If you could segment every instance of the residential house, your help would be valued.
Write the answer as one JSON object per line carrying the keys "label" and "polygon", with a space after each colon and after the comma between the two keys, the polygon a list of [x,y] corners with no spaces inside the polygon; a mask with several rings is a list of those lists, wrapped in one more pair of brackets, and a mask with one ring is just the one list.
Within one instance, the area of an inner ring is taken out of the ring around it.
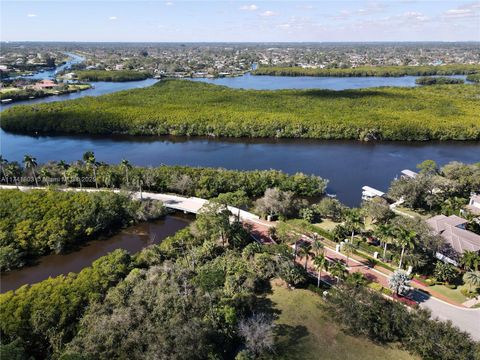
{"label": "residential house", "polygon": [[476,194],[472,194],[470,198],[469,203],[467,206],[467,209],[474,214],[480,215],[480,195]]}
{"label": "residential house", "polygon": [[46,79],[45,79],[38,82],[33,86],[36,90],[51,89],[52,89],[58,85],[54,82],[54,81]]}
{"label": "residential house", "polygon": [[466,225],[468,221],[456,215],[447,216],[443,215],[437,215],[425,221],[433,231],[433,232],[441,236],[445,241],[445,245],[443,249],[438,251],[436,255],[438,259],[457,265],[458,258],[466,251],[480,251],[480,236],[470,231],[466,230]]}

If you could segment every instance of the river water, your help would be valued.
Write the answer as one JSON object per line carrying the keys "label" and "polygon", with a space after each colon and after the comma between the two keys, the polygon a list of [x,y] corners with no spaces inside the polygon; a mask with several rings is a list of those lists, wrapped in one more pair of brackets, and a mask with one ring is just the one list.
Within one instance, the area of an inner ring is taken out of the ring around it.
{"label": "river water", "polygon": [[178,215],[170,215],[161,220],[139,224],[122,230],[117,234],[104,240],[98,240],[92,241],[84,245],[78,250],[65,254],[54,254],[41,257],[36,265],[25,267],[21,269],[6,273],[1,273],[0,278],[0,290],[2,293],[7,291],[16,289],[23,285],[36,283],[51,277],[67,274],[71,272],[77,273],[84,268],[90,266],[92,262],[101,257],[116,249],[124,249],[132,254],[137,252],[149,245],[158,243],[167,237],[173,235],[179,230],[187,226],[191,222],[191,217]]}
{"label": "river water", "polygon": [[[0,152],[7,160],[21,162],[25,154],[36,156],[38,164],[52,160],[74,161],[80,159],[85,151],[92,150],[100,162],[117,163],[124,158],[139,166],[157,166],[161,164],[220,167],[245,170],[262,169],[278,169],[290,173],[301,172],[318,175],[331,180],[327,192],[336,194],[341,201],[350,206],[357,206],[361,201],[361,186],[369,185],[385,191],[393,178],[406,168],[414,170],[416,165],[426,159],[433,159],[440,165],[453,161],[480,162],[480,142],[386,142],[364,143],[356,141],[331,141],[284,139],[223,139],[178,137],[82,136],[32,136],[7,133],[0,130]],[[106,240],[93,241],[75,252],[65,255],[51,255],[41,258],[37,265],[1,275],[1,292],[17,288],[24,284],[37,282],[52,276],[79,271],[99,257],[117,248],[124,248],[133,253],[150,244],[160,241],[188,224],[188,220],[177,216],[169,216],[163,220],[131,227]],[[312,88],[323,88],[337,90],[384,86],[416,86],[414,77],[409,76],[397,78],[339,78],[254,76],[247,74],[241,77],[213,79],[194,79],[200,81],[237,88],[259,89]],[[93,82],[94,88],[82,92],[25,101],[18,104],[31,104],[79,98],[85,96],[97,96],[117,91],[153,85],[158,80],[148,79],[141,81],[116,83],[108,82]],[[46,78],[55,76],[55,70],[38,73],[33,78]],[[83,60],[72,53],[72,60],[61,68],[66,68]],[[7,104],[0,108],[4,109],[16,104]]]}
{"label": "river water", "polygon": [[2,155],[9,160],[21,161],[25,153],[34,155],[39,163],[51,160],[61,160],[72,161],[80,159],[85,151],[93,150],[98,160],[116,164],[125,158],[137,165],[146,166],[157,166],[161,164],[218,167],[247,170],[256,169],[278,169],[290,173],[301,172],[318,175],[331,180],[327,192],[337,194],[339,199],[349,206],[358,206],[361,199],[361,187],[366,184],[386,191],[391,180],[405,168],[415,170],[415,165],[427,159],[433,159],[441,165],[454,160],[470,163],[480,161],[480,142],[383,142],[367,143],[355,141],[333,141],[285,139],[272,140],[268,139],[219,139],[192,137],[143,137],[121,136],[100,137],[84,136],[37,136],[17,135],[0,132],[0,146]]}
{"label": "river water", "polygon": [[[297,77],[281,76],[255,76],[249,73],[238,77],[228,77],[211,79],[203,78],[197,78],[191,80],[226,86],[233,88],[238,88],[264,90],[293,89],[322,89],[337,90],[356,89],[387,86],[400,87],[413,87],[418,86],[414,81],[419,77],[415,76],[391,77],[317,77],[301,76]],[[456,75],[447,77],[465,79],[466,75]]]}
{"label": "river water", "polygon": [[[196,166],[213,166],[234,169],[278,169],[291,173],[299,171],[324,177],[331,180],[328,191],[337,194],[340,200],[350,206],[359,204],[362,185],[370,185],[385,191],[392,179],[404,168],[414,169],[417,163],[430,158],[442,165],[450,161],[480,162],[480,142],[397,142],[363,143],[355,141],[339,141],[247,139],[214,139],[194,138],[113,136],[107,137],[77,136],[32,136],[12,134],[0,131],[0,152],[9,161],[21,161],[25,154],[33,154],[40,163],[52,160],[61,160],[71,161],[80,159],[85,151],[92,150],[100,161],[118,162],[125,157],[138,166],[157,166],[163,163]],[[324,88],[337,90],[384,86],[416,86],[414,76],[394,77],[294,77],[254,76],[247,74],[240,77],[194,80],[237,88],[261,89],[310,88]],[[158,80],[149,79],[132,82],[93,82],[94,88],[76,93],[24,101],[22,105],[71,99],[87,96],[97,96],[122,90],[145,87],[153,84]],[[66,68],[84,59],[74,54],[70,54],[73,59],[62,67]],[[53,71],[44,75],[55,76]],[[2,109],[15,105],[4,105]]]}

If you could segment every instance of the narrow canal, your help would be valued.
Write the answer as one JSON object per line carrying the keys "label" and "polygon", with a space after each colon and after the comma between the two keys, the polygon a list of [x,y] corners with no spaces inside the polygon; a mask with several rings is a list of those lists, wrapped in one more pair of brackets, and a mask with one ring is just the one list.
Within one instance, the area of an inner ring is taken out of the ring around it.
{"label": "narrow canal", "polygon": [[84,268],[89,266],[97,259],[117,249],[124,249],[133,254],[150,245],[159,243],[167,237],[173,235],[179,230],[185,228],[193,220],[193,216],[176,214],[166,216],[164,219],[143,223],[123,229],[118,233],[108,238],[91,241],[78,248],[66,254],[54,254],[46,256],[40,258],[37,264],[6,273],[2,272],[0,276],[0,289],[2,293],[10,290],[14,290],[26,284],[33,284],[49,278],[61,275],[65,275],[71,272],[77,273]]}

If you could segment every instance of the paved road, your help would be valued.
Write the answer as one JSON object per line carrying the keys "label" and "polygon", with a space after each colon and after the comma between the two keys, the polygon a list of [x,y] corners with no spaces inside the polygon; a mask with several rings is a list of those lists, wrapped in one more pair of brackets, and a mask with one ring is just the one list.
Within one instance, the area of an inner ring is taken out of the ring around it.
{"label": "paved road", "polygon": [[[443,302],[443,301],[416,291],[417,300],[421,303],[421,306],[431,310],[433,317],[437,317],[441,320],[451,320],[454,325],[471,334],[474,339],[480,340],[480,309],[469,309],[456,306]],[[143,192],[142,197],[160,200],[169,208],[196,214],[208,200],[192,197],[185,197],[167,194],[160,194]],[[250,213],[234,207],[228,207],[233,214],[238,214],[241,220],[252,225],[254,235],[259,239],[256,240],[266,243],[270,242],[267,232],[271,224],[261,220],[257,215]],[[350,258],[348,262],[349,271],[360,271],[373,280],[380,283],[385,287],[388,283],[388,275],[380,272],[367,266],[363,262]],[[346,260],[346,256],[331,249],[325,248],[327,257]],[[80,191],[81,189],[73,188],[62,189],[62,190],[73,191]],[[14,186],[0,185],[0,188],[18,188]],[[102,189],[90,189],[82,189],[86,191],[101,191]],[[29,190],[33,187],[19,187],[20,190]],[[140,193],[137,192],[132,194],[140,199]],[[118,192],[121,190],[112,190]],[[111,191],[111,189],[103,189]]]}
{"label": "paved road", "polygon": [[471,334],[472,338],[475,340],[480,341],[480,309],[471,309],[459,307],[445,302],[434,297],[425,294],[417,290],[416,289],[414,299],[420,302],[421,307],[429,309],[432,313],[432,317],[444,321],[450,320],[455,325],[461,329]]}
{"label": "paved road", "polygon": [[[480,341],[480,309],[470,309],[453,305],[421,292],[415,289],[414,299],[420,303],[420,306],[430,310],[433,318],[437,318],[444,321],[450,320],[456,326],[462,330],[468,332],[475,340]],[[388,282],[389,276],[375,269],[370,268],[362,262],[350,257],[348,262],[349,272],[360,272],[372,280],[381,284],[385,287],[388,287]],[[342,259],[346,263],[346,256],[329,248],[325,247],[326,256],[333,259]]]}

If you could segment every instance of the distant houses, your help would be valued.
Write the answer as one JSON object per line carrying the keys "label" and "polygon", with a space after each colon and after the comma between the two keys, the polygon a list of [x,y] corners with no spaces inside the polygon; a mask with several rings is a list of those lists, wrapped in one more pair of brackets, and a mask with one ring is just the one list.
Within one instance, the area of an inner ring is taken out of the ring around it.
{"label": "distant houses", "polygon": [[46,79],[45,79],[36,83],[36,84],[32,87],[37,90],[52,89],[58,85],[54,82],[54,81]]}

